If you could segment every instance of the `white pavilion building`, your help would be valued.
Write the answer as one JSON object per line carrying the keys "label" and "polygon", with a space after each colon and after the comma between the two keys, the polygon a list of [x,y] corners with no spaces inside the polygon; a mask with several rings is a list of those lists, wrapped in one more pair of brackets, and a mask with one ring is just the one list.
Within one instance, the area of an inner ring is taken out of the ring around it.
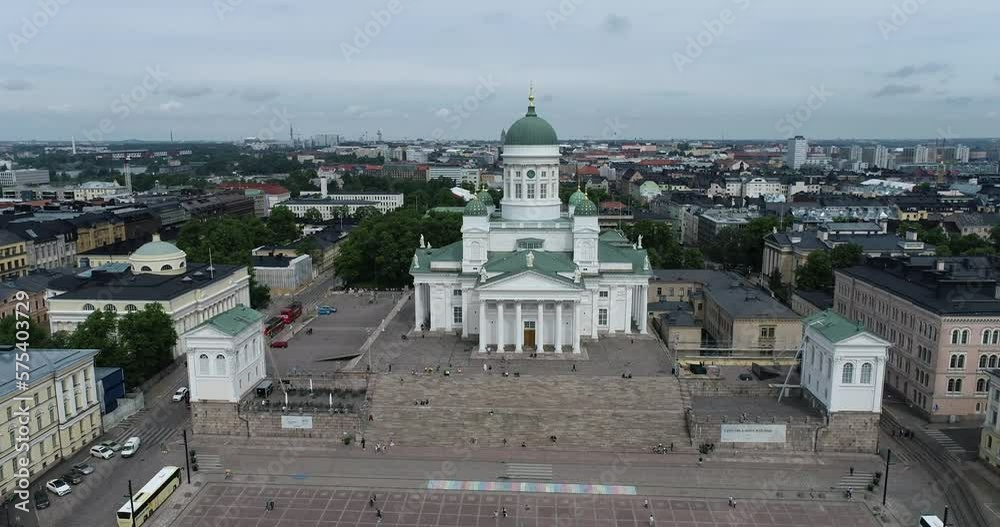
{"label": "white pavilion building", "polygon": [[497,209],[489,193],[484,190],[467,203],[463,213],[462,241],[438,249],[421,244],[411,264],[415,293],[415,330],[460,332],[463,337],[479,336],[479,352],[581,352],[581,339],[597,340],[604,333],[647,333],[645,306],[651,270],[646,251],[616,231],[599,232],[597,206],[578,189],[565,208],[559,198],[559,168],[560,154],[557,136],[551,125],[535,113],[534,96],[530,95],[527,115],[513,124],[505,134],[503,150],[503,197]]}

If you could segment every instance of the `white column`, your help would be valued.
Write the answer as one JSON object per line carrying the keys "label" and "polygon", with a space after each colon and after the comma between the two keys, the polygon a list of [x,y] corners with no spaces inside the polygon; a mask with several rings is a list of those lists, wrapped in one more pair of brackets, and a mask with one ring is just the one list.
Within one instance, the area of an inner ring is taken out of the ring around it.
{"label": "white column", "polygon": [[648,286],[642,286],[640,289],[640,299],[639,299],[641,308],[640,312],[641,314],[638,321],[640,330],[640,334],[647,334],[648,316],[647,306],[648,298]]}
{"label": "white column", "polygon": [[633,299],[633,286],[626,286],[625,313],[625,334],[632,334],[632,321]]}
{"label": "white column", "polygon": [[424,320],[423,309],[423,299],[422,284],[414,283],[414,290],[415,314],[415,331],[419,331]]}
{"label": "white column", "polygon": [[580,302],[574,302],[573,326],[572,324],[573,333],[572,337],[573,341],[573,353],[577,354],[581,353],[580,344],[580,330],[579,326],[580,314]]}
{"label": "white column", "polygon": [[503,353],[505,344],[504,341],[504,303],[498,300],[497,305],[498,316],[497,319],[497,353]]}
{"label": "white column", "polygon": [[599,296],[599,292],[591,294],[591,338],[596,340],[598,336]]}
{"label": "white column", "polygon": [[462,334],[463,338],[467,338],[469,335],[469,303],[468,298],[469,294],[469,290],[466,289],[462,291]]}
{"label": "white column", "polygon": [[522,303],[518,301],[515,305],[516,321],[515,352],[519,353],[523,352],[524,336],[524,327],[522,315]]}
{"label": "white column", "polygon": [[56,389],[56,393],[57,413],[59,422],[63,422],[67,420],[68,416],[66,415],[66,411],[64,403],[64,395],[61,382],[57,384]]}
{"label": "white column", "polygon": [[544,301],[539,301],[537,307],[536,336],[536,350],[540,352],[544,351],[544,338],[543,327],[544,305]]}
{"label": "white column", "polygon": [[479,349],[481,353],[486,353],[488,341],[486,331],[486,309],[487,303],[482,299],[479,303]]}
{"label": "white column", "polygon": [[562,338],[563,334],[562,309],[562,302],[556,302],[555,306],[556,310],[556,321],[555,344],[555,353],[562,353]]}
{"label": "white column", "polygon": [[75,416],[77,412],[76,398],[72,384],[72,377],[66,377],[63,381],[63,386],[65,387],[68,385],[67,391],[68,399],[66,399],[69,403],[69,417]]}

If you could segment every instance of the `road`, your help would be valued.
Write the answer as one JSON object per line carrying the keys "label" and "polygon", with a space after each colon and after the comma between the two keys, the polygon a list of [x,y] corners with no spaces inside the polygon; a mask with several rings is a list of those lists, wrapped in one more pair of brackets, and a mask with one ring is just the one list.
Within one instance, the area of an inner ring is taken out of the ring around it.
{"label": "road", "polygon": [[[172,402],[170,397],[178,387],[187,385],[187,368],[181,366],[154,386],[145,396],[145,409],[104,434],[96,442],[115,440],[122,444],[128,437],[139,436],[142,442],[139,454],[126,460],[119,456],[106,460],[88,457],[89,446],[71,458],[57,465],[40,478],[40,483],[66,472],[73,463],[85,461],[95,468],[95,472],[87,476],[80,485],[74,486],[72,494],[62,497],[50,495],[51,507],[37,513],[36,525],[40,527],[100,527],[114,525],[116,511],[127,499],[129,479],[135,492],[165,465],[184,466],[184,450],[181,430],[190,427],[190,414],[185,404]],[[163,444],[167,451],[160,450]]]}

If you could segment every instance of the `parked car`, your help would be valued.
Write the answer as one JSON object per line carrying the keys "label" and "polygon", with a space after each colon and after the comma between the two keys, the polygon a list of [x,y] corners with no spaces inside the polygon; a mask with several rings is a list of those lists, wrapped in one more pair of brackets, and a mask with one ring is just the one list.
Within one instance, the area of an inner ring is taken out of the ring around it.
{"label": "parked car", "polygon": [[124,458],[132,457],[138,450],[140,446],[141,442],[140,437],[134,436],[129,438],[125,443],[123,448],[121,451],[121,456]]}
{"label": "parked car", "polygon": [[270,347],[273,348],[288,348],[288,342],[286,341],[273,341],[275,342],[271,342]]}
{"label": "parked car", "polygon": [[318,309],[318,314],[321,315],[329,315],[337,312],[336,308],[331,306],[319,306]]}
{"label": "parked car", "polygon": [[115,452],[107,447],[101,445],[97,445],[90,449],[90,456],[96,457],[107,460],[115,456]]}
{"label": "parked car", "polygon": [[79,462],[81,463],[74,464],[72,468],[85,476],[90,474],[94,472],[94,467],[84,462]]}
{"label": "parked car", "polygon": [[70,471],[62,475],[60,479],[72,485],[76,485],[80,484],[83,480],[83,475],[77,472],[70,470]]}
{"label": "parked car", "polygon": [[50,501],[47,493],[43,490],[35,491],[34,497],[34,501],[36,510],[44,509],[49,507]]}
{"label": "parked car", "polygon": [[183,401],[186,397],[189,391],[187,387],[181,387],[176,391],[172,397],[172,402],[178,402]]}
{"label": "parked car", "polygon": [[103,441],[105,442],[100,443],[100,446],[103,446],[115,452],[121,451],[122,445],[113,440]]}
{"label": "parked car", "polygon": [[58,496],[64,496],[72,492],[71,487],[64,481],[60,479],[54,479],[46,482],[46,488],[50,491]]}

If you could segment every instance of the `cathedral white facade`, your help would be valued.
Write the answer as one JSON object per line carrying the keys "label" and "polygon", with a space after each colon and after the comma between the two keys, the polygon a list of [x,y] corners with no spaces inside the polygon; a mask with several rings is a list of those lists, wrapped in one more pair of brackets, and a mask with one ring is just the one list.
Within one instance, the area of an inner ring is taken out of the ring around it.
{"label": "cathedral white facade", "polygon": [[597,207],[578,189],[565,208],[559,197],[559,147],[555,130],[536,114],[532,95],[527,115],[515,123],[504,135],[503,160],[503,198],[497,208],[488,192],[482,191],[464,207],[462,241],[437,249],[421,243],[411,265],[415,294],[415,330],[459,332],[466,338],[478,336],[480,352],[581,353],[581,341],[612,333],[646,333],[646,300],[651,267],[645,250],[616,231],[600,232]]}

